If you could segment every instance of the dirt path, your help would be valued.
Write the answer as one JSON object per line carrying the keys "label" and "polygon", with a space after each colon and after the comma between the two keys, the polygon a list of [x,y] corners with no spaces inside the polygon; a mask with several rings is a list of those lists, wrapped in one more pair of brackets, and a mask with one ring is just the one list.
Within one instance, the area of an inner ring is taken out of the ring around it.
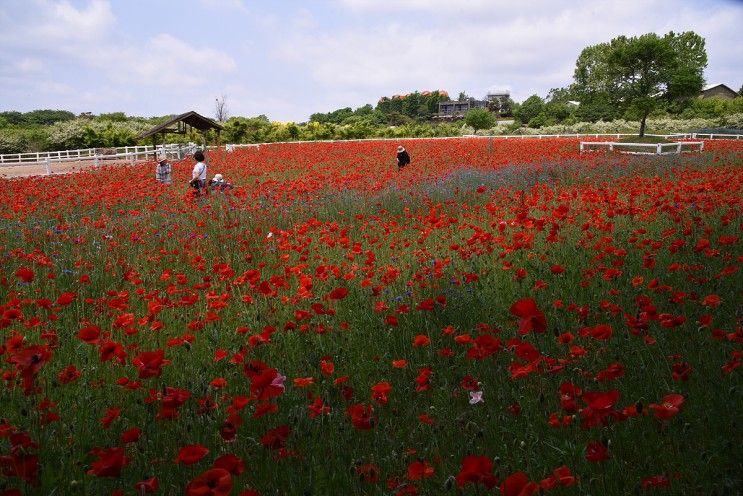
{"label": "dirt path", "polygon": [[[47,175],[46,165],[43,162],[38,164],[6,164],[0,165],[0,178],[14,178],[43,175]],[[96,167],[89,158],[85,160],[53,163],[51,165],[52,175],[68,174],[82,170],[93,169]],[[105,167],[112,166],[129,164],[129,160],[119,160],[115,161],[106,161],[101,163],[101,167]]]}

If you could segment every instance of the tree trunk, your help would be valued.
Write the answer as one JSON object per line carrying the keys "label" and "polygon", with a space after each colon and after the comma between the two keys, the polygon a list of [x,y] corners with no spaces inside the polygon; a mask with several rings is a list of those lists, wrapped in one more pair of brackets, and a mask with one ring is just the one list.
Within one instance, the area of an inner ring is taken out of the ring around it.
{"label": "tree trunk", "polygon": [[641,138],[645,136],[646,121],[648,114],[644,112],[641,121],[641,125],[639,133],[639,137]]}

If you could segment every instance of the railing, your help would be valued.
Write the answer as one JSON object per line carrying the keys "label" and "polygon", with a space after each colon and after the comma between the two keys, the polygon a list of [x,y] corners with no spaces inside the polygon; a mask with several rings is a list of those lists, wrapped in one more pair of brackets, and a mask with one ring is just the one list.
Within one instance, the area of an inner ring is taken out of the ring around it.
{"label": "railing", "polygon": [[716,139],[735,139],[733,140],[743,139],[743,134],[736,134],[714,133],[676,133],[668,135],[668,139],[707,139],[711,140]]}
{"label": "railing", "polygon": [[[192,143],[184,146],[180,145],[140,146],[121,147],[108,149],[104,148],[81,150],[72,150],[69,154],[65,152],[56,152],[2,155],[1,157],[8,157],[16,159],[12,161],[7,160],[0,163],[0,169],[27,166],[34,166],[43,167],[46,175],[54,174],[53,165],[75,162],[91,162],[96,169],[107,162],[129,162],[130,166],[140,161],[152,160],[156,156],[164,156],[170,159],[175,159],[179,160],[194,153],[198,146]],[[29,160],[29,156],[35,159]],[[35,160],[38,155],[39,160]]]}
{"label": "railing", "polygon": [[[704,142],[686,142],[682,141],[669,143],[628,143],[606,142],[586,142],[580,141],[580,154],[589,151],[598,151],[593,149],[595,147],[608,149],[608,151],[613,151],[616,149],[622,153],[656,155],[675,154],[679,154],[683,151],[691,152],[696,151],[701,152],[704,148]],[[650,151],[640,151],[647,148]]]}
{"label": "railing", "polygon": [[[263,143],[241,144],[229,144],[225,145],[226,152],[230,152],[236,149],[253,147],[258,148],[265,145],[284,144],[330,143],[355,142],[380,141],[413,141],[421,139],[430,140],[455,140],[465,138],[492,139],[537,139],[552,138],[613,137],[618,139],[628,136],[637,136],[634,134],[612,133],[603,134],[599,133],[571,133],[569,134],[551,134],[537,135],[533,134],[513,135],[467,135],[444,137],[431,137],[417,138],[413,137],[377,138],[344,139],[330,140],[320,140],[284,141]],[[647,134],[645,136],[666,137],[668,135]]]}
{"label": "railing", "polygon": [[[99,157],[124,156],[128,157],[131,155],[138,157],[149,154],[158,153],[165,153],[171,158],[179,150],[185,147],[178,144],[166,144],[155,147],[150,145],[132,146],[104,148],[96,148],[43,152],[38,152],[11,154],[0,154],[0,165],[31,165],[40,163],[44,163],[48,160],[53,162],[92,159],[97,156]],[[189,143],[189,147],[196,148],[195,144]]]}

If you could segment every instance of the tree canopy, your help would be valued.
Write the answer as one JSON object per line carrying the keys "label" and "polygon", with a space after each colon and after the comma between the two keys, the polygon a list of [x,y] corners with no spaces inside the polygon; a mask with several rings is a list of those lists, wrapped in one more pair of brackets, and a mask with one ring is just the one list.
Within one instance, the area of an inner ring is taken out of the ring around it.
{"label": "tree canopy", "polygon": [[619,36],[609,42],[587,47],[581,53],[577,61],[574,75],[576,92],[580,95],[581,101],[606,101],[620,109],[633,111],[640,119],[640,136],[644,135],[647,116],[663,102],[689,98],[698,95],[704,84],[703,71],[707,64],[704,39],[693,32],[676,33],[670,32],[663,37],[650,33],[636,37]]}
{"label": "tree canopy", "polygon": [[495,114],[483,108],[476,108],[468,111],[465,115],[465,124],[474,128],[475,132],[479,129],[488,129],[492,127],[496,124],[496,119]]}

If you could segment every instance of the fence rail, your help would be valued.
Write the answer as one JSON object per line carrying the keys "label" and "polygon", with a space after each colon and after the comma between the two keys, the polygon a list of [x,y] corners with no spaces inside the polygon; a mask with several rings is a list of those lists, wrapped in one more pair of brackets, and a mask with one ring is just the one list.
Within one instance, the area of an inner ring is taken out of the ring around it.
{"label": "fence rail", "polygon": [[[602,142],[588,142],[580,141],[580,153],[591,151],[596,151],[592,148],[605,148],[609,151],[616,149],[622,153],[641,154],[656,155],[675,154],[679,154],[683,151],[687,151],[691,152],[696,151],[701,152],[704,148],[704,141],[693,142],[687,141],[681,141],[669,143],[632,143]],[[648,151],[638,151],[637,148],[644,149],[648,149]],[[685,147],[690,147],[693,149],[684,150]]]}
{"label": "fence rail", "polygon": [[[46,174],[50,175],[54,173],[54,165],[66,164],[76,162],[84,162],[97,168],[109,162],[128,162],[131,166],[140,161],[151,160],[154,154],[159,156],[163,155],[168,158],[179,160],[194,153],[197,147],[194,143],[185,146],[177,145],[168,145],[155,147],[149,146],[142,146],[120,147],[116,149],[104,149],[74,150],[78,152],[92,151],[90,154],[78,153],[63,153],[49,152],[42,158],[43,154],[39,154],[40,160],[20,160],[0,162],[0,170],[24,167],[32,167],[43,168]],[[17,158],[17,154],[13,154],[9,156]],[[38,154],[23,154],[36,156]],[[123,150],[116,153],[110,152]],[[99,153],[103,151],[107,153]]]}
{"label": "fence rail", "polygon": [[729,139],[734,140],[743,139],[743,134],[736,134],[714,133],[676,133],[668,135],[668,139],[707,139],[711,140],[716,139]]}
{"label": "fence rail", "polygon": [[33,165],[50,161],[54,162],[86,160],[98,157],[102,159],[106,157],[128,157],[132,155],[138,157],[156,153],[163,153],[172,158],[183,148],[195,148],[196,144],[190,143],[186,146],[175,144],[160,145],[156,147],[149,145],[102,148],[96,148],[43,152],[38,152],[11,154],[0,154],[0,165]]}

